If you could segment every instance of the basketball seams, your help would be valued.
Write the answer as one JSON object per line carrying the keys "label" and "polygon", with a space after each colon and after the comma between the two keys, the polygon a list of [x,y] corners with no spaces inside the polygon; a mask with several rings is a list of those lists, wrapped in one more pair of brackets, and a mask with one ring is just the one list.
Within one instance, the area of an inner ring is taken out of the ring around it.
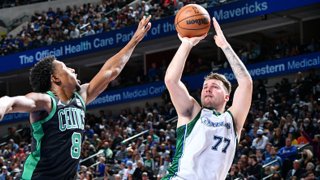
{"label": "basketball seams", "polygon": [[198,16],[202,15],[207,16],[209,17],[208,19],[210,20],[210,17],[208,14],[204,14],[202,13],[200,14],[189,16],[186,18],[184,18],[175,24],[178,24],[184,20],[186,20],[186,19]]}
{"label": "basketball seams", "polygon": [[180,29],[189,30],[200,30],[205,29],[209,26],[211,25],[206,26],[201,28],[184,28],[179,26]]}

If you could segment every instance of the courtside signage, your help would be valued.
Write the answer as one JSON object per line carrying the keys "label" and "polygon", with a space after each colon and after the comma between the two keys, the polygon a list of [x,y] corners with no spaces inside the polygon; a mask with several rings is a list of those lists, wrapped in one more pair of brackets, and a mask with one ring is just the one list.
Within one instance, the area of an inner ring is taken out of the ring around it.
{"label": "courtside signage", "polygon": [[[282,75],[294,73],[301,71],[305,71],[309,69],[320,69],[320,52],[276,60],[271,60],[267,62],[259,63],[255,64],[247,65],[247,68],[253,78],[253,79],[262,78],[272,77]],[[88,105],[88,109],[128,102],[146,99],[156,97],[160,97],[166,89],[165,85],[162,81],[160,82],[156,82],[143,85],[129,87],[118,90],[110,90],[100,95],[92,102]],[[183,81],[186,85],[191,91],[199,89],[202,85],[204,78],[209,72],[205,72],[197,75],[187,76],[183,78]],[[13,113],[5,115],[4,119],[0,123],[5,123],[12,122],[20,120],[27,120],[30,114],[24,113]],[[231,81],[235,81],[235,77],[230,69],[223,69],[218,71],[219,73],[223,74]]]}
{"label": "courtside signage", "polygon": [[[136,29],[136,25],[118,30],[107,32],[70,41],[27,51],[5,56],[0,56],[0,74],[25,68],[29,68],[38,61],[44,57],[50,55],[56,56],[57,58],[61,60],[72,57],[121,46],[127,43],[131,39]],[[319,3],[319,0],[255,0],[256,1],[248,0],[246,1],[241,1],[207,9],[210,15],[216,17],[219,22],[224,23],[261,15],[284,10],[310,5],[315,3]],[[160,38],[162,37],[176,34],[174,23],[174,16],[173,16],[159,20],[152,21],[152,27],[143,41]]]}
{"label": "courtside signage", "polygon": [[[310,69],[319,69],[320,67],[320,52],[316,52],[318,53],[315,53],[304,55],[281,59],[282,60],[271,60],[267,62],[257,64],[247,65],[247,68],[250,74],[253,78],[258,78],[271,77],[294,73],[301,71],[304,71]],[[227,71],[222,70],[219,72],[223,74],[231,81],[232,81],[236,80],[234,75],[231,70],[227,70]]]}
{"label": "courtside signage", "polygon": [[320,2],[319,0],[249,0],[245,1],[238,1],[234,3],[230,3],[225,5],[219,6],[217,6],[213,8],[209,8],[208,11],[210,15],[215,17],[220,23],[223,23],[235,21],[251,17],[254,17],[262,15],[269,14],[275,12],[287,10],[309,5]]}

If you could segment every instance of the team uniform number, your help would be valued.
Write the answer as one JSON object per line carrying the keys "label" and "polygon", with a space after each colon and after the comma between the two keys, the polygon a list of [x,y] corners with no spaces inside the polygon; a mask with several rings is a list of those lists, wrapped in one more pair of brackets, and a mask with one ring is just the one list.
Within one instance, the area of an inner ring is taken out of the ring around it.
{"label": "team uniform number", "polygon": [[211,149],[216,151],[220,150],[220,146],[222,146],[221,152],[222,151],[223,153],[227,153],[226,152],[230,144],[230,139],[223,137],[214,135],[213,139],[214,143],[214,144]]}

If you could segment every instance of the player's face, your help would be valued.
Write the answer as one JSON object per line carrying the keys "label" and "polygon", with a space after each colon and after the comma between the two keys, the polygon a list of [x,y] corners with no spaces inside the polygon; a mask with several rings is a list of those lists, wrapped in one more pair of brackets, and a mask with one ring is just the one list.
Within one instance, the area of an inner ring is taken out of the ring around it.
{"label": "player's face", "polygon": [[80,89],[80,82],[77,78],[77,74],[75,74],[75,70],[66,66],[63,62],[55,60],[54,62],[55,68],[55,74],[57,77],[55,78],[59,78],[61,85],[61,86],[72,89],[73,90],[79,91]]}
{"label": "player's face", "polygon": [[222,82],[222,81],[214,79],[209,79],[204,82],[203,87],[201,93],[201,102],[203,107],[214,108],[219,108],[223,105],[229,100],[229,96]]}

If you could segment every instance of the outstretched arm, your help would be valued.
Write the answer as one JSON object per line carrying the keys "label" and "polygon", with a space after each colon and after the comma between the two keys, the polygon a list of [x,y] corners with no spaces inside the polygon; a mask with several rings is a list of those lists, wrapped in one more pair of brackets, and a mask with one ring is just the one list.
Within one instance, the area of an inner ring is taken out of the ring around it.
{"label": "outstretched arm", "polygon": [[5,114],[9,113],[20,112],[29,112],[41,110],[45,110],[50,113],[51,107],[51,99],[48,94],[34,93],[30,93],[24,96],[16,96],[12,97],[6,96],[0,98],[0,120],[2,120]]}
{"label": "outstretched arm", "polygon": [[88,105],[93,100],[108,86],[108,84],[118,76],[128,61],[132,53],[136,46],[143,38],[147,33],[151,27],[151,23],[149,21],[151,17],[152,16],[145,17],[141,20],[135,33],[131,39],[126,46],[122,49],[115,55],[106,61],[104,65],[93,79],[87,84],[82,85],[81,90],[81,95]]}
{"label": "outstretched arm", "polygon": [[230,110],[234,117],[235,122],[237,130],[237,134],[240,135],[243,126],[249,111],[251,105],[253,86],[252,78],[244,65],[240,59],[236,54],[228,42],[227,42],[219,25],[215,18],[213,18],[213,23],[216,33],[214,39],[218,47],[222,49],[230,65],[238,83],[238,86],[235,91],[232,105],[229,110]]}
{"label": "outstretched arm", "polygon": [[178,127],[185,124],[189,122],[196,111],[201,108],[194,98],[190,95],[186,87],[182,82],[181,79],[185,64],[187,58],[190,52],[192,47],[205,37],[206,35],[200,37],[191,38],[183,37],[185,38],[179,37],[182,42],[180,46],[168,67],[166,72],[165,79],[165,83],[170,95],[173,104],[177,112],[178,116]]}

